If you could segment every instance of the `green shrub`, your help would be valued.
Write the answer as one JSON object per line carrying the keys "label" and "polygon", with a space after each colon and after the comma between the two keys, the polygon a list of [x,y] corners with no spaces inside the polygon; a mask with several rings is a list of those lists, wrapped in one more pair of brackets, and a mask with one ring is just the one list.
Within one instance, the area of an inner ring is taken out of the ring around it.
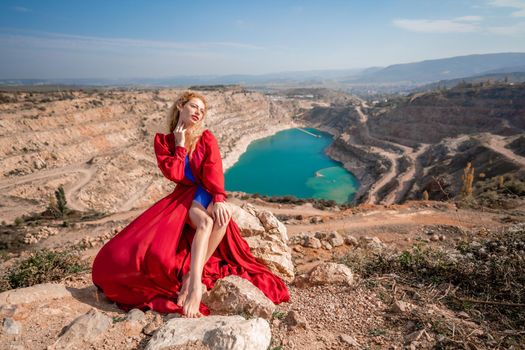
{"label": "green shrub", "polygon": [[26,259],[19,262],[9,269],[3,277],[0,286],[2,290],[27,287],[37,284],[54,281],[58,281],[69,275],[85,271],[90,267],[81,260],[77,252],[69,251],[52,251],[45,249],[33,254]]}

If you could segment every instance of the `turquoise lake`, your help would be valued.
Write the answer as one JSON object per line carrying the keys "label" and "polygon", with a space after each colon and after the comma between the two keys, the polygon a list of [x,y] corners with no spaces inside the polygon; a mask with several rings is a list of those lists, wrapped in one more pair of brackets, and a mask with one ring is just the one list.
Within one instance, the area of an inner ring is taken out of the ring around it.
{"label": "turquoise lake", "polygon": [[281,131],[272,136],[252,142],[236,163],[225,172],[226,189],[230,191],[242,191],[248,193],[258,193],[262,195],[279,196],[292,195],[299,198],[331,199],[341,204],[351,201],[359,186],[358,180],[339,163],[330,159],[324,153],[324,149],[333,141],[330,134],[311,128],[304,129],[320,137],[316,137],[295,128]]}

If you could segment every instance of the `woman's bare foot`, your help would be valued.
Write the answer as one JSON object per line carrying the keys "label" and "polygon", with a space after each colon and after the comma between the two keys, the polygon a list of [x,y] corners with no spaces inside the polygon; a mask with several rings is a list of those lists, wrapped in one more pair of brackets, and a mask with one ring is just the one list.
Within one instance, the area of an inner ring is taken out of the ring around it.
{"label": "woman's bare foot", "polygon": [[188,295],[189,287],[189,272],[183,277],[182,284],[182,285],[178,295],[177,301],[177,305],[181,307],[183,306]]}
{"label": "woman's bare foot", "polygon": [[198,283],[195,285],[194,283],[190,283],[188,290],[189,292],[185,300],[183,307],[183,312],[186,317],[193,318],[200,317],[204,316],[200,313],[199,309],[202,298],[203,289],[202,288],[202,283]]}

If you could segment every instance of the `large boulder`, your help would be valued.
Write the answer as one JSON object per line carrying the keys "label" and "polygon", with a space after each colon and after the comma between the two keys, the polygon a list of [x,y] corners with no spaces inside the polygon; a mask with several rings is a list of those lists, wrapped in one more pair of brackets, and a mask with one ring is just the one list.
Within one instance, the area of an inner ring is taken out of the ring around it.
{"label": "large boulder", "polygon": [[284,280],[288,281],[292,281],[295,276],[294,267],[291,256],[291,250],[278,236],[273,235],[248,237],[247,236],[246,240],[251,249],[252,254],[254,255],[257,261],[265,265],[274,273]]}
{"label": "large boulder", "polygon": [[266,297],[262,291],[253,285],[250,281],[235,275],[230,275],[216,282],[214,288],[203,296],[203,302],[212,310],[213,314],[245,314],[249,316],[261,317],[266,319],[270,319],[275,309],[275,305],[271,300]]}
{"label": "large boulder", "polygon": [[233,218],[251,249],[252,253],[257,260],[268,267],[274,273],[284,280],[291,281],[294,279],[294,267],[292,261],[291,250],[286,243],[288,238],[285,226],[277,220],[273,214],[267,211],[259,211],[252,206],[245,203],[242,208],[236,205],[231,204]]}
{"label": "large boulder", "polygon": [[243,237],[248,237],[253,236],[264,235],[266,232],[264,227],[261,223],[257,216],[242,208],[236,205],[229,203],[232,210],[232,218],[238,226],[240,230]]}
{"label": "large boulder", "polygon": [[165,323],[153,336],[147,345],[146,350],[152,350],[165,349],[178,346],[191,346],[197,348],[202,347],[214,350],[267,350],[271,340],[271,330],[268,322],[261,318],[256,318],[247,320],[240,316],[208,316],[200,318],[174,318]]}

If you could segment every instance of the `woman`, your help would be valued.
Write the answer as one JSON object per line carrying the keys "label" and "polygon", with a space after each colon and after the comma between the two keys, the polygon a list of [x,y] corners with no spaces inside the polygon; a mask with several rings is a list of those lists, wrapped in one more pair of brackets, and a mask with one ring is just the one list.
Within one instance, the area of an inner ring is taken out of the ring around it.
{"label": "woman", "polygon": [[126,310],[133,308],[150,309],[165,313],[178,312],[190,317],[198,317],[209,314],[207,307],[201,303],[203,283],[206,288],[212,288],[217,279],[233,274],[247,279],[262,290],[275,304],[289,300],[289,294],[284,282],[255,260],[246,241],[242,238],[238,227],[231,217],[231,212],[226,200],[221,156],[217,142],[213,134],[202,127],[207,110],[207,104],[203,95],[193,92],[184,92],[174,103],[169,114],[170,134],[157,133],[153,142],[159,168],[168,179],[177,183],[175,191],[160,200],[134,220],[100,250],[93,264],[92,276],[94,284],[121,307]]}

